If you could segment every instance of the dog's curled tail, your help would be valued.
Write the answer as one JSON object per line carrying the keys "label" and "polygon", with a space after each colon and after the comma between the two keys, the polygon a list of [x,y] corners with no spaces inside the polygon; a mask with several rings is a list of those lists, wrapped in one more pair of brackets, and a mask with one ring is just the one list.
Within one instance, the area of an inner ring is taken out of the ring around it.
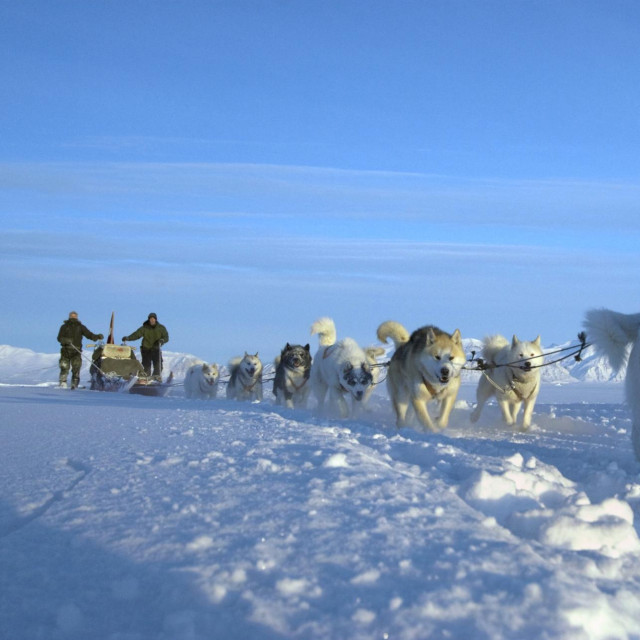
{"label": "dog's curled tail", "polygon": [[392,340],[396,349],[400,346],[407,343],[410,338],[410,334],[400,323],[393,321],[385,321],[377,328],[377,336],[380,341],[386,344],[389,338]]}
{"label": "dog's curled tail", "polygon": [[311,326],[311,335],[318,334],[320,346],[331,346],[335,344],[336,340],[336,331],[334,322],[331,318],[323,317],[315,321]]}
{"label": "dog's curled tail", "polygon": [[505,337],[499,334],[488,336],[483,339],[482,356],[488,362],[495,363],[496,356],[504,347],[509,347],[510,343]]}
{"label": "dog's curled tail", "polygon": [[385,355],[385,349],[381,347],[375,346],[369,346],[363,349],[368,359],[373,362],[376,358]]}
{"label": "dog's curled tail", "polygon": [[587,340],[593,343],[597,350],[606,356],[612,368],[617,372],[625,364],[628,353],[628,345],[637,339],[640,326],[640,314],[625,314],[605,309],[593,309],[586,312],[583,325],[587,333]]}

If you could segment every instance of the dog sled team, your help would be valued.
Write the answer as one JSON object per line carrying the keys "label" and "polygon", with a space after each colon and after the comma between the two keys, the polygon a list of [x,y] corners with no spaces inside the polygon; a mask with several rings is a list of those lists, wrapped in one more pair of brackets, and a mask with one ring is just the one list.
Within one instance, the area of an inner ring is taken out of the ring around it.
{"label": "dog sled team", "polygon": [[[361,347],[351,337],[338,340],[334,320],[325,317],[313,322],[310,334],[318,336],[319,347],[312,358],[310,345],[294,345],[287,343],[275,361],[275,376],[273,380],[273,394],[278,404],[291,408],[305,408],[311,393],[316,397],[318,413],[344,418],[356,416],[365,408],[376,384],[380,382],[382,364],[377,361],[386,351],[380,346]],[[425,326],[411,333],[396,321],[386,321],[377,328],[377,338],[384,343],[392,342],[395,350],[388,365],[386,380],[398,428],[417,423],[424,429],[434,431],[446,428],[460,385],[460,374],[466,362],[460,331],[456,330],[450,334],[434,326]],[[520,341],[515,335],[511,343],[501,336],[494,336],[484,341],[483,360],[490,364],[480,381],[477,392],[478,404],[471,417],[473,423],[479,418],[483,405],[490,397],[495,396],[506,422],[515,425],[520,409],[524,406],[522,428],[528,428],[539,389],[540,371],[543,355],[539,337],[531,342]],[[258,355],[245,354],[229,362],[230,377],[226,384],[226,398],[260,402],[263,398],[263,365]],[[217,396],[220,383],[220,372],[217,364],[197,363],[188,370],[184,382],[187,398],[209,399]],[[438,418],[431,417],[429,405],[433,401],[439,405]]]}
{"label": "dog sled team", "polygon": [[[312,390],[316,398],[319,412],[342,417],[354,416],[365,406],[380,376],[380,364],[377,359],[386,352],[382,347],[361,348],[351,337],[338,340],[333,319],[324,317],[311,324],[311,334],[318,334],[319,347],[312,359],[309,346],[286,344],[277,359],[272,391],[278,404],[291,408],[305,408]],[[392,342],[395,350],[389,362],[386,381],[398,428],[417,423],[426,430],[435,431],[446,428],[460,388],[460,375],[466,361],[459,329],[450,334],[434,326],[424,326],[411,333],[397,321],[385,321],[377,328],[377,338],[384,343]],[[540,371],[544,358],[539,335],[534,341],[520,341],[515,334],[510,342],[500,334],[484,339],[482,354],[483,367],[476,394],[477,403],[469,418],[476,423],[487,400],[494,396],[507,425],[516,425],[522,408],[521,429],[530,428],[535,403],[540,389]],[[605,309],[597,309],[586,312],[584,324],[591,342],[617,372],[626,364],[625,395],[632,412],[632,439],[635,455],[640,461],[640,314],[625,314]],[[258,354],[246,354],[229,362],[230,377],[226,384],[226,398],[261,402],[263,398],[263,366]],[[95,340],[103,338],[102,334],[94,334],[78,321],[78,313],[73,311],[60,329],[57,340],[61,343],[60,386],[66,386],[69,369],[72,369],[72,388],[78,386],[83,336]],[[169,341],[165,326],[157,324],[157,315],[152,313],[142,327],[122,340],[134,340],[142,337],[143,365],[149,375],[156,374],[161,365],[160,345]],[[216,398],[220,382],[220,372],[217,364],[199,363],[188,369],[184,383],[186,397],[203,399]],[[438,406],[438,417],[432,417],[428,407],[434,401]]]}

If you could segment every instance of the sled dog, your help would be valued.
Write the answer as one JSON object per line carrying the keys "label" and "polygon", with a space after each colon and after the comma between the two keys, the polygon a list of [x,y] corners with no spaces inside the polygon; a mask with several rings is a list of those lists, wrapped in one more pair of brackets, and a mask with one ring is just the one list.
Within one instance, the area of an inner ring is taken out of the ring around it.
{"label": "sled dog", "polygon": [[362,401],[373,380],[371,368],[364,350],[352,338],[345,338],[336,342],[336,332],[333,319],[324,317],[319,319],[311,325],[311,334],[319,334],[319,348],[313,359],[311,371],[311,384],[318,402],[318,412],[323,414],[326,394],[329,392],[330,411],[337,411],[342,418],[350,416],[349,407],[344,396],[349,395],[352,400],[352,413],[357,403]]}
{"label": "sled dog", "polygon": [[367,405],[376,385],[378,384],[380,377],[381,369],[378,365],[377,358],[385,354],[385,348],[374,346],[369,346],[364,348],[366,359],[370,367],[372,376],[372,383],[365,392],[360,406],[366,409]]}
{"label": "sled dog", "polygon": [[636,458],[640,462],[640,314],[625,314],[605,309],[595,309],[587,312],[584,323],[587,334],[587,339],[593,343],[597,351],[605,355],[614,371],[618,371],[627,363],[625,381],[625,396],[632,413],[632,442]]}
{"label": "sled dog", "polygon": [[[377,335],[381,342],[386,343],[389,338],[394,342],[395,350],[388,367],[387,384],[395,413],[398,428],[409,425],[414,412],[423,427],[432,431],[446,427],[457,396],[460,384],[460,371],[466,360],[462,345],[461,335],[458,329],[451,335],[434,326],[426,326],[418,329],[411,334],[399,323],[392,321],[387,321],[378,326]],[[440,402],[440,412],[436,428],[426,406],[432,399]]]}
{"label": "sled dog", "polygon": [[217,396],[219,377],[219,369],[217,364],[200,363],[190,367],[187,371],[184,382],[185,395],[187,398],[200,399],[213,399]]}
{"label": "sled dog", "polygon": [[250,355],[245,352],[243,357],[236,357],[229,362],[230,378],[227,385],[226,394],[227,398],[241,400],[262,401],[263,397],[262,376],[263,367],[257,353],[254,355]]}
{"label": "sled dog", "polygon": [[539,336],[533,341],[520,341],[515,334],[510,343],[502,334],[484,338],[482,356],[488,368],[483,372],[476,391],[477,405],[469,418],[475,423],[479,418],[484,404],[490,397],[495,396],[505,421],[509,425],[515,425],[520,408],[524,405],[522,428],[526,430],[530,427],[533,410],[540,388],[540,367],[544,358]]}
{"label": "sled dog", "polygon": [[298,407],[305,408],[307,403],[310,390],[309,380],[312,360],[310,353],[310,345],[291,345],[287,343],[275,361],[276,368],[273,389],[273,393],[276,398],[276,403],[291,408]]}

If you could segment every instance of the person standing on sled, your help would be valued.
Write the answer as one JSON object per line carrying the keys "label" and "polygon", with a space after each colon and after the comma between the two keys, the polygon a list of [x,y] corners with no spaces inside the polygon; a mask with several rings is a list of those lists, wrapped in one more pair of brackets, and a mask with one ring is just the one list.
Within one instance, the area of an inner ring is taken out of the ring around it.
{"label": "person standing on sled", "polygon": [[167,329],[157,321],[157,315],[154,313],[150,313],[147,319],[140,328],[133,333],[122,338],[123,342],[135,340],[142,338],[140,350],[141,352],[142,365],[147,375],[160,380],[162,368],[161,363],[161,354],[160,347],[169,341],[169,337]]}
{"label": "person standing on sled", "polygon": [[79,385],[81,365],[82,365],[82,337],[92,340],[103,340],[103,334],[95,334],[88,330],[78,319],[78,313],[75,311],[70,311],[68,319],[61,325],[57,338],[58,341],[61,345],[61,351],[59,363],[60,369],[60,378],[59,376],[60,387],[66,388],[69,370],[71,367],[72,375],[71,389],[76,389]]}

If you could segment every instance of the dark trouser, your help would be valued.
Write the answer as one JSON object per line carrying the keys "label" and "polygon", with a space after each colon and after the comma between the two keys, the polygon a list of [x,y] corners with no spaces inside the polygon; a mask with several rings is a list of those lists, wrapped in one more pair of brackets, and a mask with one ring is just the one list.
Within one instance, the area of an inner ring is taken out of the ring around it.
{"label": "dark trouser", "polygon": [[[141,351],[142,365],[148,376],[160,376],[162,371],[161,362],[161,352],[159,348],[146,349],[141,347]],[[153,373],[152,370],[152,364],[153,366]]]}
{"label": "dark trouser", "polygon": [[70,352],[63,348],[61,352],[59,363],[60,369],[60,375],[59,379],[60,383],[67,383],[68,373],[71,368],[72,373],[72,387],[76,387],[79,385],[80,373],[82,362],[81,354],[77,352]]}

